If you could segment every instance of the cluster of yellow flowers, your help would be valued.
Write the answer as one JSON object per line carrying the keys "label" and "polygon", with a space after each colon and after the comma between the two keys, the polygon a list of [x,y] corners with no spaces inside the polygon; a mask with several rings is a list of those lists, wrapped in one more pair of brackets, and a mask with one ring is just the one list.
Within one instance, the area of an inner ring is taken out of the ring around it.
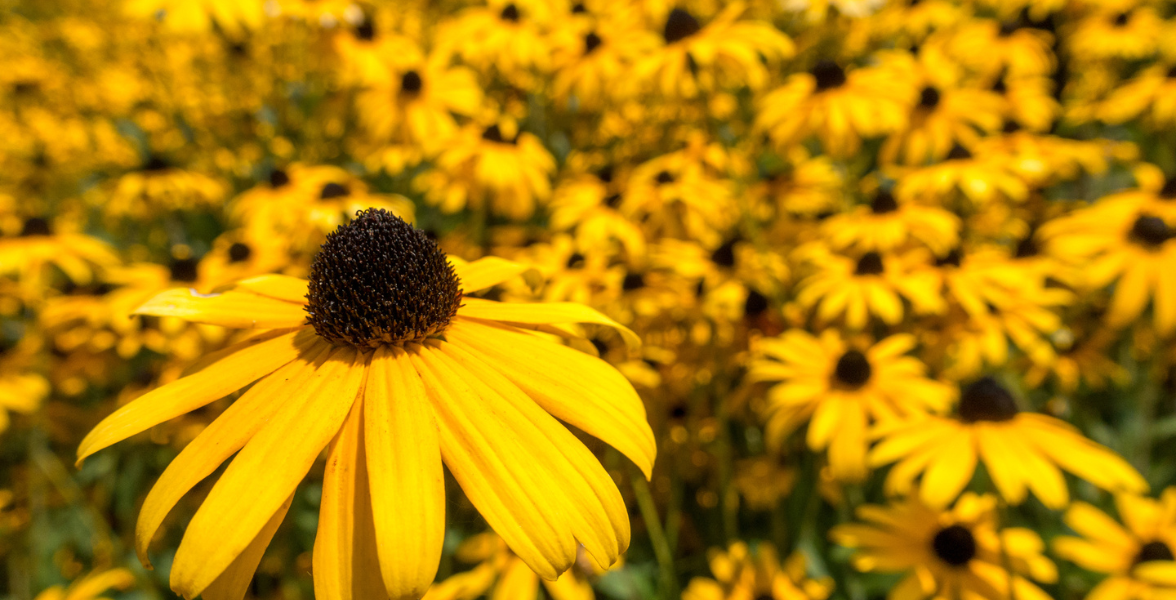
{"label": "cluster of yellow flowers", "polygon": [[117,587],[129,598],[285,599],[824,600],[828,599],[1157,600],[1176,596],[1176,241],[1176,3],[1160,0],[10,0],[0,4],[0,543],[0,597],[88,600]]}

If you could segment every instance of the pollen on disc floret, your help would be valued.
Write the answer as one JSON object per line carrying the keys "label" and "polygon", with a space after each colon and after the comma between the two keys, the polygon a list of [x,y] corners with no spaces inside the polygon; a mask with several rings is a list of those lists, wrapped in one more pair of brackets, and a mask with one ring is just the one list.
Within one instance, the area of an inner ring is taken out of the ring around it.
{"label": "pollen on disc floret", "polygon": [[462,293],[459,280],[445,254],[427,235],[386,210],[373,208],[358,212],[355,219],[328,235],[311,267],[306,306],[308,321],[320,336],[334,343],[369,350],[381,345],[399,345],[438,334],[446,328],[461,304]]}

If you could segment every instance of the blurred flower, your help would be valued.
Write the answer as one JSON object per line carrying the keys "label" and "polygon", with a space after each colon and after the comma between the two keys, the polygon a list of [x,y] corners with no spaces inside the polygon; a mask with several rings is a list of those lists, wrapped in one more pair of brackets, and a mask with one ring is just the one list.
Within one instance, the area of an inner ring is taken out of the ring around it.
{"label": "blurred flower", "polygon": [[753,552],[745,542],[733,542],[726,551],[716,548],[708,549],[707,556],[714,579],[694,577],[682,595],[682,600],[823,600],[829,597],[834,587],[832,579],[828,577],[818,579],[810,578],[806,571],[806,561],[802,553],[794,553],[781,562],[774,547],[767,543],[758,543]]}
{"label": "blurred flower", "polygon": [[851,561],[858,571],[906,574],[890,593],[897,598],[942,598],[979,597],[993,599],[1016,598],[1034,600],[1045,600],[1051,597],[1032,582],[1053,583],[1057,578],[1057,567],[1042,554],[1046,546],[1033,530],[1016,527],[998,528],[995,496],[966,493],[948,510],[938,510],[922,504],[915,496],[887,506],[866,505],[857,509],[857,517],[867,523],[839,525],[832,529],[829,536],[838,544],[856,549]]}

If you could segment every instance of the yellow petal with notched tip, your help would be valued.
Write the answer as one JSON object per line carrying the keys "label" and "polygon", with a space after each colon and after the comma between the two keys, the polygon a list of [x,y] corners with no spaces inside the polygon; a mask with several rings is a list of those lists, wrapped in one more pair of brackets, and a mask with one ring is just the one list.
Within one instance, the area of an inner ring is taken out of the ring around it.
{"label": "yellow petal with notched tip", "polygon": [[387,597],[380,573],[364,447],[363,421],[365,399],[359,399],[354,405],[345,423],[331,444],[324,476],[319,519],[312,560],[314,589],[316,600],[351,600],[382,599]]}
{"label": "yellow petal with notched tip", "polygon": [[438,428],[425,388],[405,351],[395,347],[381,347],[376,351],[372,361],[364,399],[364,431],[371,499],[383,581],[389,597],[395,600],[422,597],[434,580],[441,556],[445,533],[445,489]]}
{"label": "yellow petal with notched tip", "polygon": [[165,421],[184,414],[225,396],[274,371],[295,359],[319,339],[308,329],[300,331],[277,331],[247,340],[218,353],[218,357],[198,371],[147,393],[129,403],[105,418],[83,439],[78,450],[78,463],[93,453]]}
{"label": "yellow petal with notched tip", "polygon": [[[482,397],[496,395],[509,403],[527,419],[540,435],[534,439],[534,446],[551,448],[542,464],[550,469],[549,481],[564,493],[568,514],[576,516],[569,519],[576,537],[598,564],[610,567],[628,546],[630,535],[627,509],[616,485],[593,454],[568,430],[540,408],[520,389],[496,371],[492,361],[487,362],[466,351],[458,344],[448,343],[437,346],[440,353],[450,361],[450,366],[466,380],[474,383]],[[521,428],[520,433],[530,433],[530,428]],[[552,496],[553,502],[560,498]]]}
{"label": "yellow petal with notched tip", "polygon": [[205,600],[243,600],[259,564],[276,531],[284,519],[293,500],[292,493],[279,508],[245,549],[216,580],[205,589],[202,595]]}
{"label": "yellow petal with notched tip", "polygon": [[580,304],[563,302],[527,303],[506,303],[474,298],[463,298],[463,305],[458,311],[457,316],[480,319],[532,325],[571,323],[596,324],[616,329],[631,349],[640,348],[641,340],[634,332],[592,308]]}
{"label": "yellow petal with notched tip", "polygon": [[456,320],[446,332],[447,338],[494,366],[496,370],[523,390],[549,413],[614,447],[637,465],[646,477],[650,478],[656,454],[656,442],[647,421],[644,405],[631,384],[614,368],[604,361],[573,349],[503,325]]}
{"label": "yellow petal with notched tip", "polygon": [[455,274],[458,276],[463,293],[471,293],[486,289],[515,277],[533,268],[497,257],[490,256],[469,262],[451,261],[454,267]]}
{"label": "yellow petal with notched tip", "polygon": [[321,354],[329,351],[329,346],[322,344],[315,348],[316,352],[300,357],[261,380],[237,400],[196,437],[168,466],[150,491],[140,511],[136,529],[136,551],[140,560],[145,566],[149,565],[147,554],[148,546],[166,516],[184,494],[213,472],[234,453],[241,449],[286,403],[296,399],[314,374],[312,365]]}
{"label": "yellow petal with notched tip", "polygon": [[198,596],[241,553],[277,508],[292,492],[310,469],[320,452],[338,432],[358,394],[366,371],[366,360],[351,348],[338,348],[316,366],[315,373],[298,399],[287,403],[258,434],[253,437],[233,460],[192,519],[175,555],[171,573],[171,587],[189,599]]}
{"label": "yellow petal with notched tip", "polygon": [[255,294],[301,305],[305,304],[308,291],[308,280],[284,275],[271,274],[251,278],[239,281],[232,287],[245,290]]}
{"label": "yellow petal with notched tip", "polygon": [[491,526],[529,566],[545,579],[554,579],[575,561],[576,543],[568,523],[546,501],[549,492],[560,494],[546,478],[546,469],[536,468],[537,451],[548,452],[548,448],[526,448],[520,440],[521,417],[504,402],[498,401],[491,405],[444,363],[435,352],[410,345],[409,354],[428,391],[439,426],[441,451],[444,461],[470,500]]}
{"label": "yellow petal with notched tip", "polygon": [[242,291],[232,290],[204,295],[189,289],[178,288],[161,292],[136,309],[133,314],[176,317],[192,322],[234,328],[284,328],[297,327],[305,324],[307,315],[302,305]]}

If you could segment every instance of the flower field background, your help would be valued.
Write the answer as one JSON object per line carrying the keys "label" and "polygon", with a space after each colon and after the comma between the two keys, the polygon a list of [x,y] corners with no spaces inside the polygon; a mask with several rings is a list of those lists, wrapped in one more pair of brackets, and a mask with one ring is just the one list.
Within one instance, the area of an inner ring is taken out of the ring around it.
{"label": "flower field background", "polygon": [[[242,280],[275,273],[305,279],[326,236],[371,207],[408,220],[460,264],[499,265],[511,274],[465,300],[585,304],[634,332],[594,325],[541,325],[534,335],[611,363],[638,392],[658,450],[651,478],[619,448],[573,429],[613,478],[629,514],[633,541],[616,565],[601,565],[585,553],[559,580],[545,581],[497,535],[447,471],[444,548],[429,600],[633,600],[1018,599],[1164,600],[1176,597],[1176,276],[1176,3],[1164,0],[584,0],[353,2],[349,0],[0,0],[0,599],[62,600],[177,598],[168,575],[183,533],[224,467],[181,498],[136,557],[136,521],[148,492],[181,451],[242,395],[237,391],[76,462],[85,435],[120,406],[208,365],[208,356],[250,336],[240,329],[136,312],[158,294],[178,288],[209,299]],[[266,600],[315,598],[314,555],[328,461],[320,459],[298,487],[244,594]]]}

